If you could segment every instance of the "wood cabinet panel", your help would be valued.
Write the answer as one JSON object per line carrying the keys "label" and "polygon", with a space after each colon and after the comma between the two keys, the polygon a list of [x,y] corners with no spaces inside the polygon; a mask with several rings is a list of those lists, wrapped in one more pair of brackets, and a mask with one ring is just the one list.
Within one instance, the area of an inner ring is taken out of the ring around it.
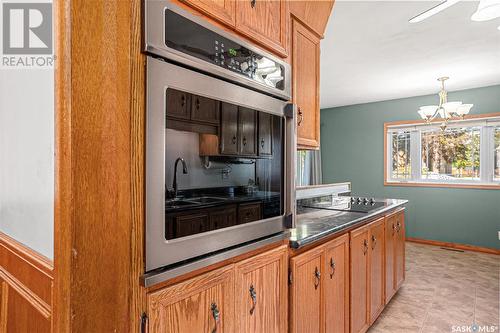
{"label": "wood cabinet panel", "polygon": [[289,7],[291,14],[299,19],[319,36],[323,36],[326,27],[334,4],[334,0],[323,0],[319,1],[301,0],[295,0],[289,2]]}
{"label": "wood cabinet panel", "polygon": [[238,216],[239,222],[240,224],[249,222],[256,221],[262,218],[262,206],[260,202],[258,203],[252,203],[240,204],[238,208]]}
{"label": "wood cabinet panel", "polygon": [[225,207],[222,209],[216,209],[210,210],[209,214],[210,226],[210,230],[215,230],[221,228],[233,226],[237,224],[236,219],[237,221],[237,209],[235,204],[231,206]]}
{"label": "wood cabinet panel", "polygon": [[324,303],[325,332],[332,333],[345,333],[349,332],[349,235],[346,234],[330,242],[325,245],[325,260],[323,292],[324,294]]}
{"label": "wood cabinet panel", "polygon": [[248,333],[255,332],[278,333],[287,331],[287,281],[288,265],[287,246],[280,247],[239,263],[235,267],[235,332]]}
{"label": "wood cabinet panel", "polygon": [[257,155],[256,143],[257,133],[257,115],[255,110],[250,109],[242,107],[239,107],[239,118],[238,122],[240,142],[239,141],[240,150],[240,154],[246,156],[253,156]]}
{"label": "wood cabinet panel", "polygon": [[215,19],[227,24],[231,26],[235,26],[235,0],[180,0],[199,10],[205,14]]}
{"label": "wood cabinet panel", "polygon": [[323,327],[321,282],[321,273],[323,257],[323,251],[320,247],[291,258],[291,267],[292,281],[290,293],[290,305],[291,309],[290,328],[290,332],[295,333],[310,333],[323,332]]}
{"label": "wood cabinet panel", "polygon": [[297,20],[292,20],[292,66],[293,76],[292,80],[293,92],[293,101],[297,106],[298,110],[297,121],[297,144],[299,148],[311,149],[315,149],[319,148],[320,133],[319,132],[320,119],[319,96],[319,69],[320,43],[319,38],[311,32]]}
{"label": "wood cabinet panel", "polygon": [[396,216],[396,222],[395,245],[395,273],[394,277],[395,281],[395,290],[399,289],[405,278],[405,230],[404,215],[404,211],[400,211]]}
{"label": "wood cabinet panel", "polygon": [[221,154],[233,155],[238,154],[239,149],[238,144],[238,107],[235,105],[226,103],[222,103],[221,110],[221,119],[220,148]]}
{"label": "wood cabinet panel", "polygon": [[382,311],[385,305],[384,289],[385,285],[384,254],[385,240],[384,234],[385,230],[385,222],[384,217],[372,223],[371,222],[369,231],[370,255],[369,254],[370,264],[370,288],[369,286],[370,294],[369,298],[370,300],[370,325],[374,322]]}
{"label": "wood cabinet panel", "polygon": [[195,95],[191,95],[191,120],[209,123],[211,124],[218,125],[219,123],[219,102],[215,100],[208,98]]}
{"label": "wood cabinet panel", "polygon": [[234,294],[234,265],[230,265],[147,295],[148,296],[149,332],[162,333],[211,332],[215,329],[217,333],[228,332],[234,332],[234,314],[233,310]]}
{"label": "wood cabinet panel", "polygon": [[259,112],[258,119],[258,148],[259,156],[271,156],[273,152],[272,151],[272,146],[273,142],[272,141],[273,134],[272,127],[273,129],[272,122],[272,116],[269,114],[263,112]]}
{"label": "wood cabinet panel", "polygon": [[386,242],[385,247],[385,303],[387,304],[394,295],[396,291],[396,286],[394,276],[395,272],[394,268],[395,264],[395,245],[396,221],[396,215],[391,215],[386,218],[385,223],[385,238]]}
{"label": "wood cabinet panel", "polygon": [[200,212],[195,214],[183,215],[175,217],[174,230],[174,234],[176,238],[187,236],[207,231],[209,230],[209,216],[208,212]]}
{"label": "wood cabinet panel", "polygon": [[189,120],[191,116],[190,111],[188,99],[189,94],[184,92],[173,89],[167,89],[166,96],[166,113],[168,117],[172,117],[178,119]]}
{"label": "wood cabinet panel", "polygon": [[236,18],[235,23],[237,31],[255,40],[264,46],[283,56],[287,55],[286,49],[287,27],[288,14],[287,9],[287,1],[283,0],[242,0],[236,2]]}
{"label": "wood cabinet panel", "polygon": [[369,228],[366,226],[355,230],[350,233],[351,241],[351,256],[350,261],[351,277],[350,286],[351,290],[350,307],[350,329],[352,333],[365,333],[370,324],[369,317],[369,257],[369,244],[368,240],[369,234]]}

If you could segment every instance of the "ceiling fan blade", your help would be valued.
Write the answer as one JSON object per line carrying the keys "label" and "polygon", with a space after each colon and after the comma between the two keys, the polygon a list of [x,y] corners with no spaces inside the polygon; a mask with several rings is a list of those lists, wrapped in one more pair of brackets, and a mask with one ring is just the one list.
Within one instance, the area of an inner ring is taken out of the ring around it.
{"label": "ceiling fan blade", "polygon": [[447,0],[443,2],[421,13],[414,17],[409,20],[410,23],[415,23],[420,22],[444,10],[459,2],[461,0]]}

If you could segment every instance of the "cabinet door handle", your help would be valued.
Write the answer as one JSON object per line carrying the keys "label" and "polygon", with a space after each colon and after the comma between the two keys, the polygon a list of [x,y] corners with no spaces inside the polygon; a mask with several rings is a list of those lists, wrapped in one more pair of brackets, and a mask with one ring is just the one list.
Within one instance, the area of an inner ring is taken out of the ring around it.
{"label": "cabinet door handle", "polygon": [[319,271],[318,267],[315,267],[315,271],[314,273],[315,279],[315,283],[314,284],[316,290],[319,287],[321,275],[320,271]]}
{"label": "cabinet door handle", "polygon": [[401,229],[401,224],[398,220],[397,225],[397,232],[399,233]]}
{"label": "cabinet door handle", "polygon": [[243,145],[246,146],[247,142],[246,136],[245,138],[244,136],[242,143],[243,141]]}
{"label": "cabinet door handle", "polygon": [[233,136],[232,140],[232,144],[236,144],[237,139],[236,136]]}
{"label": "cabinet door handle", "polygon": [[395,231],[396,227],[394,223],[392,223],[392,235],[396,234],[395,233]]}
{"label": "cabinet door handle", "polygon": [[198,98],[196,98],[196,103],[195,101],[196,106],[196,109],[199,109],[200,107],[200,102]]}
{"label": "cabinet door handle", "polygon": [[372,250],[374,250],[376,245],[377,241],[376,237],[372,235]]}
{"label": "cabinet door handle", "polygon": [[265,142],[265,141],[262,137],[261,142],[261,147],[264,148]]}
{"label": "cabinet door handle", "polygon": [[365,255],[367,254],[368,246],[368,241],[365,239],[363,242],[363,254]]}
{"label": "cabinet door handle", "polygon": [[185,102],[186,98],[185,95],[182,95],[181,98],[181,107],[184,107],[185,106]]}
{"label": "cabinet door handle", "polygon": [[333,259],[333,256],[330,260],[330,265],[331,269],[330,278],[332,279],[335,273],[336,268],[336,264]]}
{"label": "cabinet door handle", "polygon": [[252,285],[250,287],[249,291],[251,299],[252,299],[252,308],[250,310],[250,315],[253,315],[257,302],[257,294],[255,288],[252,283]]}
{"label": "cabinet door handle", "polygon": [[256,2],[256,0],[251,0],[250,3],[251,3],[251,7],[254,8],[255,8]]}
{"label": "cabinet door handle", "polygon": [[211,304],[211,311],[215,322],[215,326],[213,330],[212,329],[212,333],[217,333],[217,329],[220,318],[220,312],[216,303],[215,302]]}
{"label": "cabinet door handle", "polygon": [[302,113],[300,106],[298,109],[298,122],[297,126],[301,126],[303,119],[304,119],[303,112]]}

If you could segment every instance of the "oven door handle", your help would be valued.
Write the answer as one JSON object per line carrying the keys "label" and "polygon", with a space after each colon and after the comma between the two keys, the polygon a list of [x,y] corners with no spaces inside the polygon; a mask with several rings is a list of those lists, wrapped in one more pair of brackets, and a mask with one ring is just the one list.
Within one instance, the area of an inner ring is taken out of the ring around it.
{"label": "oven door handle", "polygon": [[294,229],[295,225],[296,208],[295,191],[295,175],[296,153],[296,143],[297,123],[295,120],[297,116],[297,104],[289,103],[284,106],[283,113],[285,117],[285,185],[285,227]]}

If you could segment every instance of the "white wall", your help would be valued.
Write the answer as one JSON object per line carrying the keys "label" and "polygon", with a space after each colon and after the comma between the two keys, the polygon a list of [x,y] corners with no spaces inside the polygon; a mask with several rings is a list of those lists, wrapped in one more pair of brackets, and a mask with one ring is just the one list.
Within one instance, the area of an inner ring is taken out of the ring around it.
{"label": "white wall", "polygon": [[54,70],[38,70],[32,69],[26,70],[16,69],[14,70],[0,70],[0,231],[12,237],[49,258],[53,259],[53,220],[54,198]]}
{"label": "white wall", "polygon": [[182,172],[182,165],[178,165],[177,178],[179,189],[205,188],[214,187],[235,186],[248,185],[248,180],[251,179],[255,181],[255,164],[231,164],[229,176],[223,179],[221,172],[221,168],[228,168],[227,164],[219,163],[212,163],[212,168],[207,170],[203,167],[202,162],[199,156],[199,134],[190,132],[186,132],[166,129],[166,152],[167,158],[165,167],[166,171],[166,185],[171,190],[173,177],[175,160],[179,157],[185,158],[189,173],[185,176]]}

